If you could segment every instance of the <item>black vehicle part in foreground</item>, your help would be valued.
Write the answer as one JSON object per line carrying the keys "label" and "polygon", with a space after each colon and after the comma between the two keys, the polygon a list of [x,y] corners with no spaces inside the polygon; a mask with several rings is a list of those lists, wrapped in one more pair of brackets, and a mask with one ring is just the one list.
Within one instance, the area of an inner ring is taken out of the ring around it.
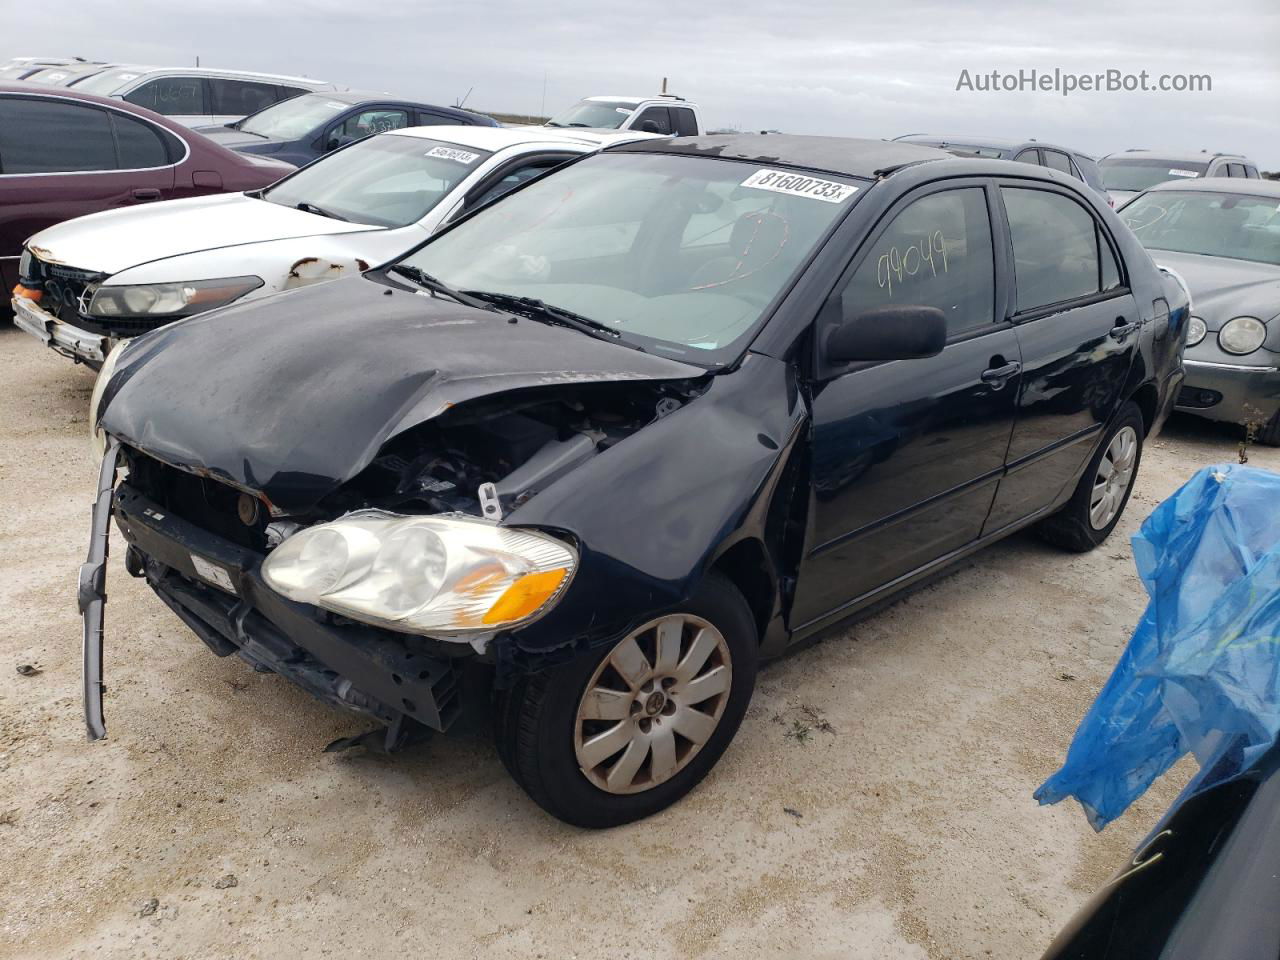
{"label": "black vehicle part in foreground", "polygon": [[1179,386],[1188,302],[1102,202],[1072,178],[1020,163],[963,159],[909,144],[771,136],[646,141],[570,163],[463,219],[402,259],[404,264],[493,306],[477,310],[383,270],[200,316],[141,337],[109,357],[94,417],[129,467],[114,500],[130,566],[218,653],[236,653],[383,723],[445,729],[463,716],[490,711],[503,760],[534,799],[559,818],[591,827],[622,823],[660,810],[696,785],[727,746],[750,698],[757,663],[934,575],[984,545],[1034,523],[1070,549],[1089,549],[1111,533],[1128,499],[1143,440],[1160,428]]}

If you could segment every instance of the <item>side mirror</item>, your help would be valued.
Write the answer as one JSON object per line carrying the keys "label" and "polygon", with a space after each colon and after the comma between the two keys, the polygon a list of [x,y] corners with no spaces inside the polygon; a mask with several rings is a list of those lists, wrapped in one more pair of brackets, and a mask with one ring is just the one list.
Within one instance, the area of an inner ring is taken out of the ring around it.
{"label": "side mirror", "polygon": [[860,311],[844,310],[842,318],[827,336],[825,353],[828,360],[834,363],[845,363],[857,361],[882,361],[931,357],[941,353],[946,343],[946,318],[940,308],[916,305],[878,307]]}
{"label": "side mirror", "polygon": [[326,150],[331,151],[354,141],[357,138],[341,135],[332,135],[326,143]]}
{"label": "side mirror", "polygon": [[640,123],[639,128],[642,132],[654,133],[656,134],[661,132],[659,126],[655,120],[645,120]]}

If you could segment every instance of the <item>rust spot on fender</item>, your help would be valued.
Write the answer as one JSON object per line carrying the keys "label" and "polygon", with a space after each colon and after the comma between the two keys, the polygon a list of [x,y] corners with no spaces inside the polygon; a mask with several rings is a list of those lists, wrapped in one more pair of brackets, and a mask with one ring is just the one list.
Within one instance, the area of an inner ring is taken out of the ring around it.
{"label": "rust spot on fender", "polygon": [[357,267],[360,272],[364,272],[370,269],[368,262],[361,258],[357,258],[356,263]]}
{"label": "rust spot on fender", "polygon": [[303,257],[292,265],[288,273],[285,285],[286,289],[298,287],[336,278],[341,275],[345,268],[345,264],[334,262],[323,263],[318,257]]}

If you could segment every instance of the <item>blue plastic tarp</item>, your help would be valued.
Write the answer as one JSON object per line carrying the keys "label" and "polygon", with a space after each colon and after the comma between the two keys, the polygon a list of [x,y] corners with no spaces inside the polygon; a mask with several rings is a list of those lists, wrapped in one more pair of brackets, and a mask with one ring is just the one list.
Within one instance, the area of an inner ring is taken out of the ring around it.
{"label": "blue plastic tarp", "polygon": [[1151,601],[1113,672],[1077,729],[1063,766],[1034,793],[1043,805],[1075,795],[1096,831],[1121,815],[1154,781],[1187,752],[1194,754],[1201,768],[1184,791],[1184,797],[1217,784],[1250,765],[1274,743],[1280,730],[1280,475],[1256,468],[1223,465],[1202,469],[1148,517],[1133,540],[1136,565]]}

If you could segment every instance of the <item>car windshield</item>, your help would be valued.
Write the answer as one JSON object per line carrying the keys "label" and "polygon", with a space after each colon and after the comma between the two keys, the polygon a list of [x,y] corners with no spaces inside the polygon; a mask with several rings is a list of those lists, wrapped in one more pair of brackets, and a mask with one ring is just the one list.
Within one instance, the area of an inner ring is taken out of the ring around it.
{"label": "car windshield", "polygon": [[590,156],[506,196],[404,258],[403,263],[461,291],[533,298],[604,326],[630,345],[711,366],[732,362],[767,310],[833,226],[861,195],[847,179],[780,170],[762,164],[675,155],[616,153]]}
{"label": "car windshield", "polygon": [[105,96],[113,93],[126,84],[138,78],[142,74],[136,70],[132,71],[124,70],[110,70],[103,72],[89,75],[76,81],[74,85],[77,91]]}
{"label": "car windshield", "polygon": [[1188,179],[1204,176],[1208,169],[1208,162],[1196,162],[1181,160],[1146,158],[1137,159],[1105,158],[1099,162],[1104,186],[1109,190],[1140,192],[1163,182],[1184,178]]}
{"label": "car windshield", "polygon": [[491,153],[443,141],[391,134],[384,134],[366,138],[316,161],[261,194],[264,200],[347,221],[386,227],[404,226],[419,221],[487,158]]}
{"label": "car windshield", "polygon": [[621,101],[593,100],[582,100],[549,120],[547,125],[561,127],[583,127],[617,129],[634,111],[634,105]]}
{"label": "car windshield", "polygon": [[1123,208],[1121,216],[1146,248],[1246,260],[1280,265],[1280,208],[1276,198],[1204,191],[1153,191],[1140,196]]}
{"label": "car windshield", "polygon": [[296,97],[270,106],[244,119],[237,129],[271,139],[293,140],[306,136],[329,119],[346,110],[351,106],[323,94],[310,94]]}

